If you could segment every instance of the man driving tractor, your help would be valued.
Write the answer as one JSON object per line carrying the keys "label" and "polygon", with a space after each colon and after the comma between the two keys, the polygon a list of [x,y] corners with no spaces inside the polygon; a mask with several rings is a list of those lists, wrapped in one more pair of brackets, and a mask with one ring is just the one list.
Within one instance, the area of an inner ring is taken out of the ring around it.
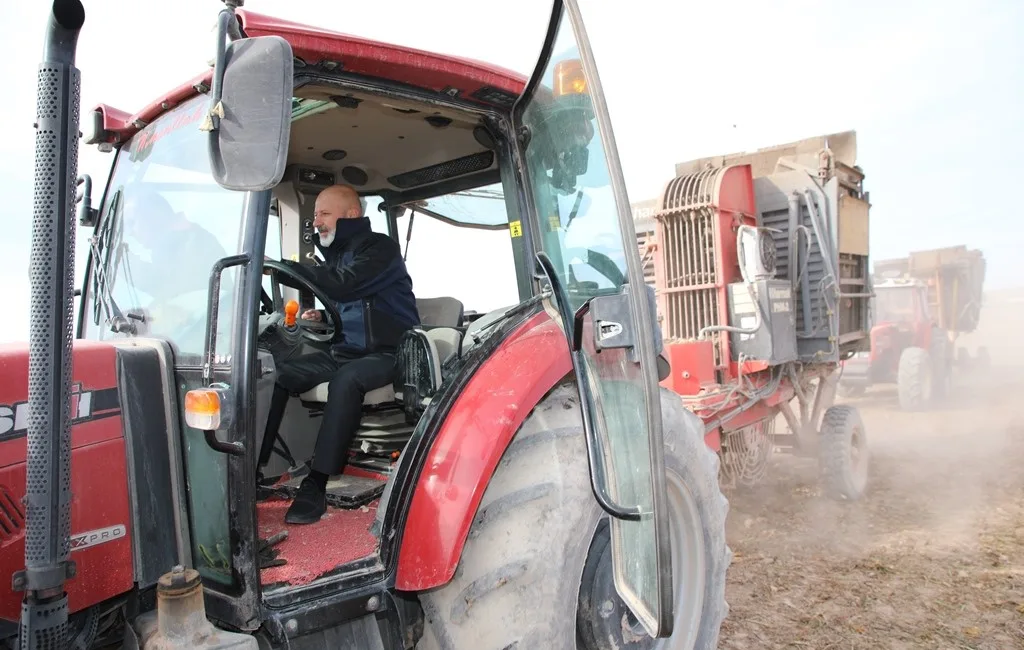
{"label": "man driving tractor", "polygon": [[[325,265],[311,266],[283,260],[335,302],[342,321],[333,325],[342,329],[342,339],[328,348],[275,361],[278,372],[263,445],[274,443],[290,395],[298,394],[329,381],[329,391],[314,449],[309,475],[304,478],[284,521],[291,524],[316,523],[326,511],[326,485],[329,477],[342,471],[348,449],[359,425],[364,394],[393,382],[396,365],[395,350],[403,334],[420,323],[411,281],[398,243],[386,234],[372,232],[369,218],[364,215],[365,203],[350,185],[334,185],[323,190],[316,199],[313,226],[320,237],[316,245],[324,254]],[[301,314],[303,320],[323,321],[322,311],[311,309]]]}

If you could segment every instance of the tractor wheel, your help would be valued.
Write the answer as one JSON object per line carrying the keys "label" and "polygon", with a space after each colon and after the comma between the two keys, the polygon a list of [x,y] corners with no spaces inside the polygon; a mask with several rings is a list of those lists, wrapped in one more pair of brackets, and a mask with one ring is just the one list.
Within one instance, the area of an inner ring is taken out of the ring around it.
{"label": "tractor wheel", "polygon": [[636,643],[629,648],[714,649],[728,607],[724,599],[726,571],[732,557],[724,536],[728,503],[718,487],[718,458],[704,443],[702,422],[667,390],[661,390],[676,613],[673,637],[655,640],[647,637],[617,596],[612,580],[606,516],[592,493],[578,395],[574,384],[563,384],[555,388],[532,412],[508,447],[485,492],[452,580],[446,586],[419,595],[427,619],[418,648],[431,650],[533,648],[593,650],[626,647],[623,636]]}
{"label": "tractor wheel", "polygon": [[868,474],[869,454],[864,427],[857,409],[849,405],[834,405],[825,411],[819,438],[819,462],[823,487],[826,494],[832,499],[853,501],[861,498],[866,490]]}
{"label": "tractor wheel", "polygon": [[898,368],[897,385],[900,406],[905,410],[920,410],[931,402],[932,396],[933,374],[931,368],[931,362],[928,352],[922,348],[911,347],[904,350],[900,357]]}

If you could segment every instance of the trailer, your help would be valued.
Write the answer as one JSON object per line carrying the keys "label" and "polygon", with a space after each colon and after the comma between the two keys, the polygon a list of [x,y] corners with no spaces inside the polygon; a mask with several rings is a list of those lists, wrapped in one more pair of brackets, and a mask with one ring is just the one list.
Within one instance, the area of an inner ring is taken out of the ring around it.
{"label": "trailer", "polygon": [[[825,492],[836,499],[860,499],[867,485],[867,434],[855,406],[833,404],[840,362],[869,348],[869,195],[863,188],[864,173],[856,165],[856,134],[852,131],[809,138],[748,153],[725,155],[680,163],[649,216],[641,203],[633,207],[640,248],[652,255],[658,318],[672,372],[663,382],[705,423],[705,443],[720,455],[724,484],[751,486],[762,480],[774,448],[820,457]],[[775,432],[779,414],[789,432]]]}
{"label": "trailer", "polygon": [[963,347],[955,350],[958,337],[975,331],[980,320],[986,264],[982,251],[960,246],[911,252],[907,257],[881,260],[874,264],[871,341],[870,349],[844,363],[841,394],[852,396],[862,395],[868,386],[879,384],[896,384],[901,408],[913,411],[933,405],[948,395],[956,369],[987,367],[989,360],[987,348],[980,347],[973,361]]}

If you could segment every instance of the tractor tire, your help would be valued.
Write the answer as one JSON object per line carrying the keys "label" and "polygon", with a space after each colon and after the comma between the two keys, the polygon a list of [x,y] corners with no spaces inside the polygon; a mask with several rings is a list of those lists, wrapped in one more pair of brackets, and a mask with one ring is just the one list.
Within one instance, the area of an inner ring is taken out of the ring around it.
{"label": "tractor tire", "polygon": [[897,379],[897,387],[900,406],[903,410],[916,411],[925,408],[932,400],[933,375],[930,356],[926,350],[916,347],[909,347],[904,350],[899,359]]}
{"label": "tractor tire", "polygon": [[834,405],[825,411],[819,436],[819,464],[823,489],[828,497],[836,500],[857,501],[865,494],[868,478],[869,453],[864,427],[857,408],[848,405]]}
{"label": "tractor tire", "polygon": [[[574,383],[557,385],[534,409],[511,442],[486,489],[452,581],[442,587],[419,595],[425,614],[424,635],[416,647],[425,650],[489,650],[547,648],[555,650],[582,648],[587,650],[626,647],[604,637],[599,645],[590,645],[579,631],[579,617],[614,623],[619,635],[625,634],[626,611],[612,589],[610,599],[606,588],[612,584],[608,568],[601,536],[609,520],[592,493],[579,398]],[[676,395],[661,388],[674,579],[687,569],[693,571],[674,590],[693,589],[687,601],[676,596],[674,635],[666,639],[642,638],[638,647],[711,650],[717,645],[720,627],[728,609],[725,599],[725,576],[732,554],[725,541],[725,525],[728,503],[718,486],[718,458],[703,441],[703,422],[684,408]],[[610,621],[588,606],[596,592],[600,594],[599,613],[622,612],[620,620]],[[695,547],[700,550],[679,560],[675,554]],[[673,508],[680,496],[686,504],[680,509]],[[689,543],[678,546],[679,535]],[[686,564],[694,556],[698,564]]]}

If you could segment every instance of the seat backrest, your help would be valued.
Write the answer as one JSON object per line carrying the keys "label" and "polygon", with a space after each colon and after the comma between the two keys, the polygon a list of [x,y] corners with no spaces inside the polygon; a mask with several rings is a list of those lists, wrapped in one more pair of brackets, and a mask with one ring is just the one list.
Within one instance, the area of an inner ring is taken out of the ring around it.
{"label": "seat backrest", "polygon": [[452,297],[436,297],[434,298],[418,298],[416,301],[421,323],[426,326],[460,327],[464,312],[464,306],[462,302]]}

